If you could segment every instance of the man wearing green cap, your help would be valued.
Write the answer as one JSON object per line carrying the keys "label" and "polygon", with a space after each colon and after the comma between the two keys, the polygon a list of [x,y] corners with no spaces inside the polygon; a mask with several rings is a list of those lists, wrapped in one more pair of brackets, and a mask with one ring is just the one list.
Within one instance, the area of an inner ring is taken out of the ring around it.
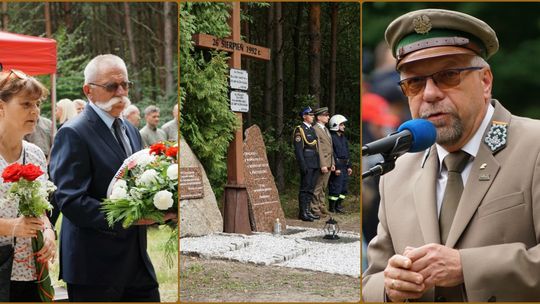
{"label": "man wearing green cap", "polygon": [[484,22],[467,14],[439,9],[428,9],[410,12],[399,17],[388,26],[385,37],[397,60],[397,69],[400,73],[400,85],[408,100],[412,118],[429,119],[437,128],[437,143],[422,153],[409,153],[397,160],[395,170],[382,177],[380,183],[381,196],[378,233],[369,245],[367,252],[369,266],[363,275],[363,300],[369,302],[417,300],[422,301],[540,301],[540,169],[539,121],[514,116],[492,97],[493,74],[486,60],[498,51],[498,40],[492,28]]}

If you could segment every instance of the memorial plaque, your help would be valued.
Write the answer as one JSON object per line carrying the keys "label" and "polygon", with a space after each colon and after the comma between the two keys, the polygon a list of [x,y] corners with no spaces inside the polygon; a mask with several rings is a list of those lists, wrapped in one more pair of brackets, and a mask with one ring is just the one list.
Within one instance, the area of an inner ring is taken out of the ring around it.
{"label": "memorial plaque", "polygon": [[201,171],[199,167],[180,167],[180,180],[179,185],[180,187],[179,192],[180,196],[180,200],[197,198],[201,198],[204,196],[202,176]]}
{"label": "memorial plaque", "polygon": [[246,113],[249,112],[249,97],[247,93],[239,91],[231,91],[230,96],[230,107],[233,112],[242,112]]}
{"label": "memorial plaque", "polygon": [[245,169],[246,185],[249,199],[248,201],[251,225],[253,231],[259,231],[272,232],[275,221],[278,217],[284,230],[286,226],[285,219],[274,178],[269,166],[265,146],[261,132],[258,126],[254,125],[245,131],[245,138],[243,148]]}
{"label": "memorial plaque", "polygon": [[230,74],[229,72],[230,80],[230,88],[233,89],[247,90],[249,86],[249,80],[247,71],[243,70],[235,69],[230,69]]}

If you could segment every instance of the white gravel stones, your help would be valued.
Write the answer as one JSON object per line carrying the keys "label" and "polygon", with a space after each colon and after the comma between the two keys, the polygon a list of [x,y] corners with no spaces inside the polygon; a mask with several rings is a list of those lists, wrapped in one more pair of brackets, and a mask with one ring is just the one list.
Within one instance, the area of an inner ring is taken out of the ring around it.
{"label": "white gravel stones", "polygon": [[335,241],[323,240],[324,232],[320,229],[287,226],[287,229],[300,232],[287,235],[274,235],[267,233],[255,233],[249,236],[237,234],[217,233],[199,237],[180,238],[180,250],[182,254],[193,254],[205,258],[211,258],[233,260],[245,263],[252,263],[262,265],[271,265],[319,271],[356,277],[360,277],[360,235],[352,232],[340,232],[341,240]]}

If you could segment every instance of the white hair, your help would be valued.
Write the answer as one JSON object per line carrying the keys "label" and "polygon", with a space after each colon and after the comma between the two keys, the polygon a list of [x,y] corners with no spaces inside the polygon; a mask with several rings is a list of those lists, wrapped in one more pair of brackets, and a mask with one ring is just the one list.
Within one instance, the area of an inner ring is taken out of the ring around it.
{"label": "white hair", "polygon": [[127,77],[128,74],[126,65],[124,60],[117,56],[112,54],[105,54],[103,55],[99,55],[93,58],[86,66],[84,72],[85,82],[83,83],[87,84],[94,81],[101,70],[105,68],[109,68],[114,67],[122,69],[125,73]]}
{"label": "white hair", "polygon": [[65,98],[66,99],[62,99],[56,103],[56,107],[61,109],[62,112],[58,122],[61,124],[77,116],[77,114],[74,103],[69,99]]}
{"label": "white hair", "polygon": [[74,99],[73,102],[74,104],[78,104],[82,106],[86,106],[87,102],[82,99]]}
{"label": "white hair", "polygon": [[127,117],[131,114],[137,111],[140,113],[139,109],[134,105],[132,104],[127,107],[126,107],[122,113],[123,117]]}

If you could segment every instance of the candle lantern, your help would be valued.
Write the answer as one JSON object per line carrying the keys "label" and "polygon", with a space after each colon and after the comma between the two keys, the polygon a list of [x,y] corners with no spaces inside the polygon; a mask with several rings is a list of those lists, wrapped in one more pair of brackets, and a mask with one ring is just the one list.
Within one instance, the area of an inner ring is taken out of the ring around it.
{"label": "candle lantern", "polygon": [[335,240],[339,239],[338,233],[340,232],[340,228],[337,221],[331,217],[328,221],[326,221],[324,229],[325,233],[324,239]]}

